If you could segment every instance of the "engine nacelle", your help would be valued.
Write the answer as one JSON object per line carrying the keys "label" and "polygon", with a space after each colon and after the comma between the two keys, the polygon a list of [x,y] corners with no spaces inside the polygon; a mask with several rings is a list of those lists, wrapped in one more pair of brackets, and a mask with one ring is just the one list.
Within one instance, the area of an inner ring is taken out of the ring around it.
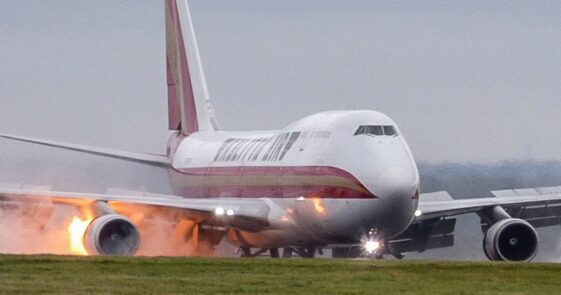
{"label": "engine nacelle", "polygon": [[107,214],[99,217],[92,221],[88,227],[84,236],[84,244],[89,254],[131,256],[136,253],[140,245],[140,233],[134,224],[127,218],[118,214]]}
{"label": "engine nacelle", "polygon": [[484,252],[490,260],[497,261],[524,262],[531,261],[536,255],[538,247],[538,235],[534,227],[524,220],[511,218],[500,220],[491,226],[485,235],[483,242]]}

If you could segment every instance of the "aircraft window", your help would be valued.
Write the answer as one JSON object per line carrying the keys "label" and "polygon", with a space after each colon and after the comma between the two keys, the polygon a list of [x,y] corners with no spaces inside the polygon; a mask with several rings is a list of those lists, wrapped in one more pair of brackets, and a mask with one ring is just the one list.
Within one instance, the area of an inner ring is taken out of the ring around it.
{"label": "aircraft window", "polygon": [[356,136],[357,135],[365,134],[366,132],[366,126],[360,126],[357,131],[356,131],[354,135]]}
{"label": "aircraft window", "polygon": [[384,135],[383,129],[382,126],[367,126],[366,130],[366,134],[370,134],[378,136]]}
{"label": "aircraft window", "polygon": [[394,126],[390,126],[368,125],[370,126],[363,125],[358,128],[354,135],[360,135],[364,134],[378,136],[384,136],[382,135],[391,136],[396,136],[397,134],[396,130]]}
{"label": "aircraft window", "polygon": [[396,132],[394,127],[392,126],[385,126],[383,127],[384,129],[384,134],[389,136],[393,136],[396,135]]}

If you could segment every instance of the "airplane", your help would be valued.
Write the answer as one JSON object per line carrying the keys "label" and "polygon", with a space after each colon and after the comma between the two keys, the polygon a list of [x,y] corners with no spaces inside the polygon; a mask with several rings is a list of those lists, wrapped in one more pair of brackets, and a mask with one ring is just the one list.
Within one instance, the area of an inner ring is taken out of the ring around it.
{"label": "airplane", "polygon": [[398,125],[389,117],[379,112],[367,110],[331,111],[314,114],[299,120],[280,130],[245,132],[225,131],[220,129],[208,92],[190,11],[187,0],[165,0],[166,28],[166,54],[170,137],[165,155],[142,154],[1,134],[2,138],[68,150],[168,169],[174,195],[96,194],[61,192],[21,187],[0,187],[0,202],[35,203],[47,199],[54,204],[76,207],[87,221],[78,239],[89,255],[135,255],[144,239],[127,205],[176,211],[174,222],[188,221],[193,225],[182,229],[184,235],[196,237],[198,246],[207,245],[212,251],[223,239],[240,248],[242,257],[254,257],[265,253],[275,258],[294,255],[309,258],[326,249],[331,249],[334,258],[348,258],[364,256],[381,258],[391,256],[400,259],[407,253],[453,246],[456,216],[475,212],[480,218],[483,234],[483,252],[492,261],[531,261],[538,251],[539,239],[536,228],[561,224],[561,187],[493,191],[491,197],[477,197],[458,200],[443,192],[421,194],[419,173],[413,155]]}

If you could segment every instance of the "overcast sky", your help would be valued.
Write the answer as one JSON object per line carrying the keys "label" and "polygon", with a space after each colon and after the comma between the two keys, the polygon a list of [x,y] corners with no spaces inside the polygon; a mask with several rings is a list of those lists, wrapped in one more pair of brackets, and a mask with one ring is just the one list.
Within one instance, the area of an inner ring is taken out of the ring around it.
{"label": "overcast sky", "polygon": [[[495,161],[514,158],[561,159],[561,1],[381,1],[349,0],[192,0],[192,11],[210,91],[223,129],[278,129],[308,114],[331,109],[372,109],[384,112],[398,122],[419,161]],[[2,0],[0,7],[0,132],[135,151],[162,153],[168,136],[167,125],[163,1],[111,0]]]}

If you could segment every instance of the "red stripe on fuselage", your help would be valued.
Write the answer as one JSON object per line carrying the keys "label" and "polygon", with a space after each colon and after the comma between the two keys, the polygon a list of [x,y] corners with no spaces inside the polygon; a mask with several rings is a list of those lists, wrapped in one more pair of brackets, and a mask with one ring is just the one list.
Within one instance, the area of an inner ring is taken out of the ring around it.
{"label": "red stripe on fuselage", "polygon": [[351,174],[341,169],[332,167],[304,167],[300,166],[280,167],[264,167],[254,166],[252,167],[219,167],[176,169],[171,171],[172,185],[176,194],[186,197],[195,198],[258,198],[262,197],[279,198],[318,197],[323,198],[377,198]]}

